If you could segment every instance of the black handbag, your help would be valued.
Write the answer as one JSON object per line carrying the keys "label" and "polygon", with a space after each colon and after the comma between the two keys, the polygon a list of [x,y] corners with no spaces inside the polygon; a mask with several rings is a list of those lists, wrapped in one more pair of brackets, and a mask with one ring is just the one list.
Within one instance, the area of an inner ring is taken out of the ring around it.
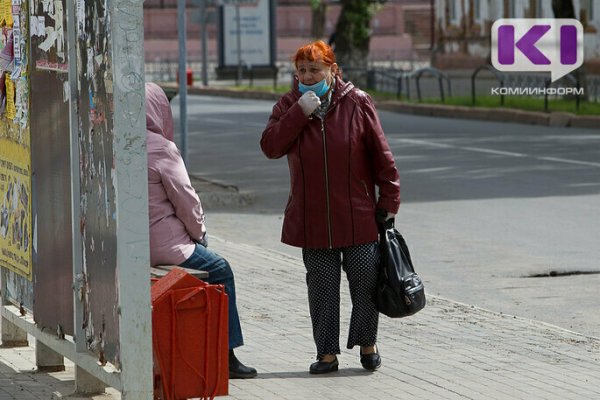
{"label": "black handbag", "polygon": [[380,261],[375,299],[376,308],[383,314],[392,318],[399,318],[412,315],[424,308],[426,300],[423,282],[414,269],[408,248],[403,237],[394,227],[393,220],[380,224]]}

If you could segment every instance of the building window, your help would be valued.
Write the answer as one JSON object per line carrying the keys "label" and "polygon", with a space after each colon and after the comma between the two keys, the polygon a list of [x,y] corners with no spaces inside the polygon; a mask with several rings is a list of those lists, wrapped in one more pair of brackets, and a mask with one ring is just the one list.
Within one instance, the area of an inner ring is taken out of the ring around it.
{"label": "building window", "polygon": [[516,12],[516,0],[510,0],[509,3],[509,18],[515,18],[517,17]]}
{"label": "building window", "polygon": [[588,3],[588,20],[590,20],[590,21],[595,19],[595,15],[594,4],[595,0],[589,0]]}
{"label": "building window", "polygon": [[477,20],[481,19],[481,1],[479,0],[474,0],[473,4],[474,8],[474,15]]}

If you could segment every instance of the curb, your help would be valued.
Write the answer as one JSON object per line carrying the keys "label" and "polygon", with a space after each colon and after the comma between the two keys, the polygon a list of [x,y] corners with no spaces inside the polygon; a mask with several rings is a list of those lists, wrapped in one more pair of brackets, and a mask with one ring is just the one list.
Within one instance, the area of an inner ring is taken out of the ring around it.
{"label": "curb", "polygon": [[214,210],[217,209],[223,209],[242,208],[250,206],[255,203],[255,195],[250,192],[240,192],[236,186],[209,180],[193,174],[189,174],[190,180],[192,185],[198,194],[200,198],[203,208]]}
{"label": "curb", "polygon": [[518,110],[519,109],[511,109],[457,106],[451,106],[423,104],[411,104],[394,101],[382,101],[377,103],[377,107],[382,110],[419,115],[476,120],[507,122],[560,127],[596,128],[600,127],[600,117],[592,116],[582,116],[571,113],[563,112],[552,112],[548,113]]}
{"label": "curb", "polygon": [[[217,96],[235,98],[266,100],[278,100],[281,96],[281,94],[267,91],[247,90],[237,90],[212,87],[188,87],[187,93],[197,95]],[[169,95],[170,94],[174,97],[178,91],[178,85],[170,83],[162,83],[158,85]]]}
{"label": "curb", "polygon": [[435,105],[413,104],[404,103],[393,101],[385,101],[376,103],[378,108],[384,110],[410,114],[451,118],[456,118],[493,121],[512,122],[541,125],[549,125],[550,118],[548,114],[537,112],[530,112],[519,110],[499,109],[479,107],[473,108],[462,106],[451,106]]}
{"label": "curb", "polygon": [[[408,114],[462,119],[518,123],[547,126],[585,128],[596,129],[600,128],[600,116],[580,115],[564,112],[552,112],[548,113],[518,110],[518,109],[436,105],[428,104],[413,104],[390,100],[376,101],[377,107],[382,110]],[[211,87],[188,87],[188,93],[192,94],[263,100],[278,100],[282,95],[273,92],[251,91],[245,91]],[[169,93],[179,90],[177,84],[161,84],[160,86]]]}

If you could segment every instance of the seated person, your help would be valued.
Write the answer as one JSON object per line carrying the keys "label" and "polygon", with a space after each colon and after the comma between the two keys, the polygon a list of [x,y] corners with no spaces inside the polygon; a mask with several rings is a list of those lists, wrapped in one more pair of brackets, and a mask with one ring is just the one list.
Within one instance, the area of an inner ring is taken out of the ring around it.
{"label": "seated person", "polygon": [[191,184],[184,162],[173,140],[174,128],[170,104],[162,88],[153,83],[146,83],[146,112],[147,134],[150,243],[151,266],[167,264],[206,271],[210,274],[206,282],[213,284],[223,284],[228,297],[229,359],[229,375],[230,379],[241,378],[254,378],[258,371],[244,365],[236,358],[233,349],[244,344],[237,307],[234,277],[231,267],[225,259],[207,249],[207,239],[204,213],[200,200]]}

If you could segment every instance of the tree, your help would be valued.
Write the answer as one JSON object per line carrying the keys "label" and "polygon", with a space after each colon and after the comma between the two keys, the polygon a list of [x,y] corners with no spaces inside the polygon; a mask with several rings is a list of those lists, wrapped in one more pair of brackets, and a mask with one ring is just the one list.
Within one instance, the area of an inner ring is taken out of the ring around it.
{"label": "tree", "polygon": [[335,29],[335,52],[338,63],[342,68],[346,77],[351,80],[357,85],[362,87],[366,87],[366,75],[369,51],[370,37],[371,37],[370,20],[380,5],[370,0],[341,0],[342,8]]}
{"label": "tree", "polygon": [[310,0],[310,4],[312,13],[312,20],[311,35],[313,39],[317,40],[323,38],[325,30],[326,15],[327,7],[326,0]]}
{"label": "tree", "polygon": [[[572,0],[552,0],[552,7],[555,18],[576,18],[575,13],[574,5]],[[584,88],[587,86],[587,76],[585,66],[582,66],[575,71],[575,76],[578,81],[580,86]],[[588,98],[587,91],[584,90],[583,100],[587,100]]]}
{"label": "tree", "polygon": [[555,18],[575,18],[575,11],[572,0],[552,0],[552,7]]}

